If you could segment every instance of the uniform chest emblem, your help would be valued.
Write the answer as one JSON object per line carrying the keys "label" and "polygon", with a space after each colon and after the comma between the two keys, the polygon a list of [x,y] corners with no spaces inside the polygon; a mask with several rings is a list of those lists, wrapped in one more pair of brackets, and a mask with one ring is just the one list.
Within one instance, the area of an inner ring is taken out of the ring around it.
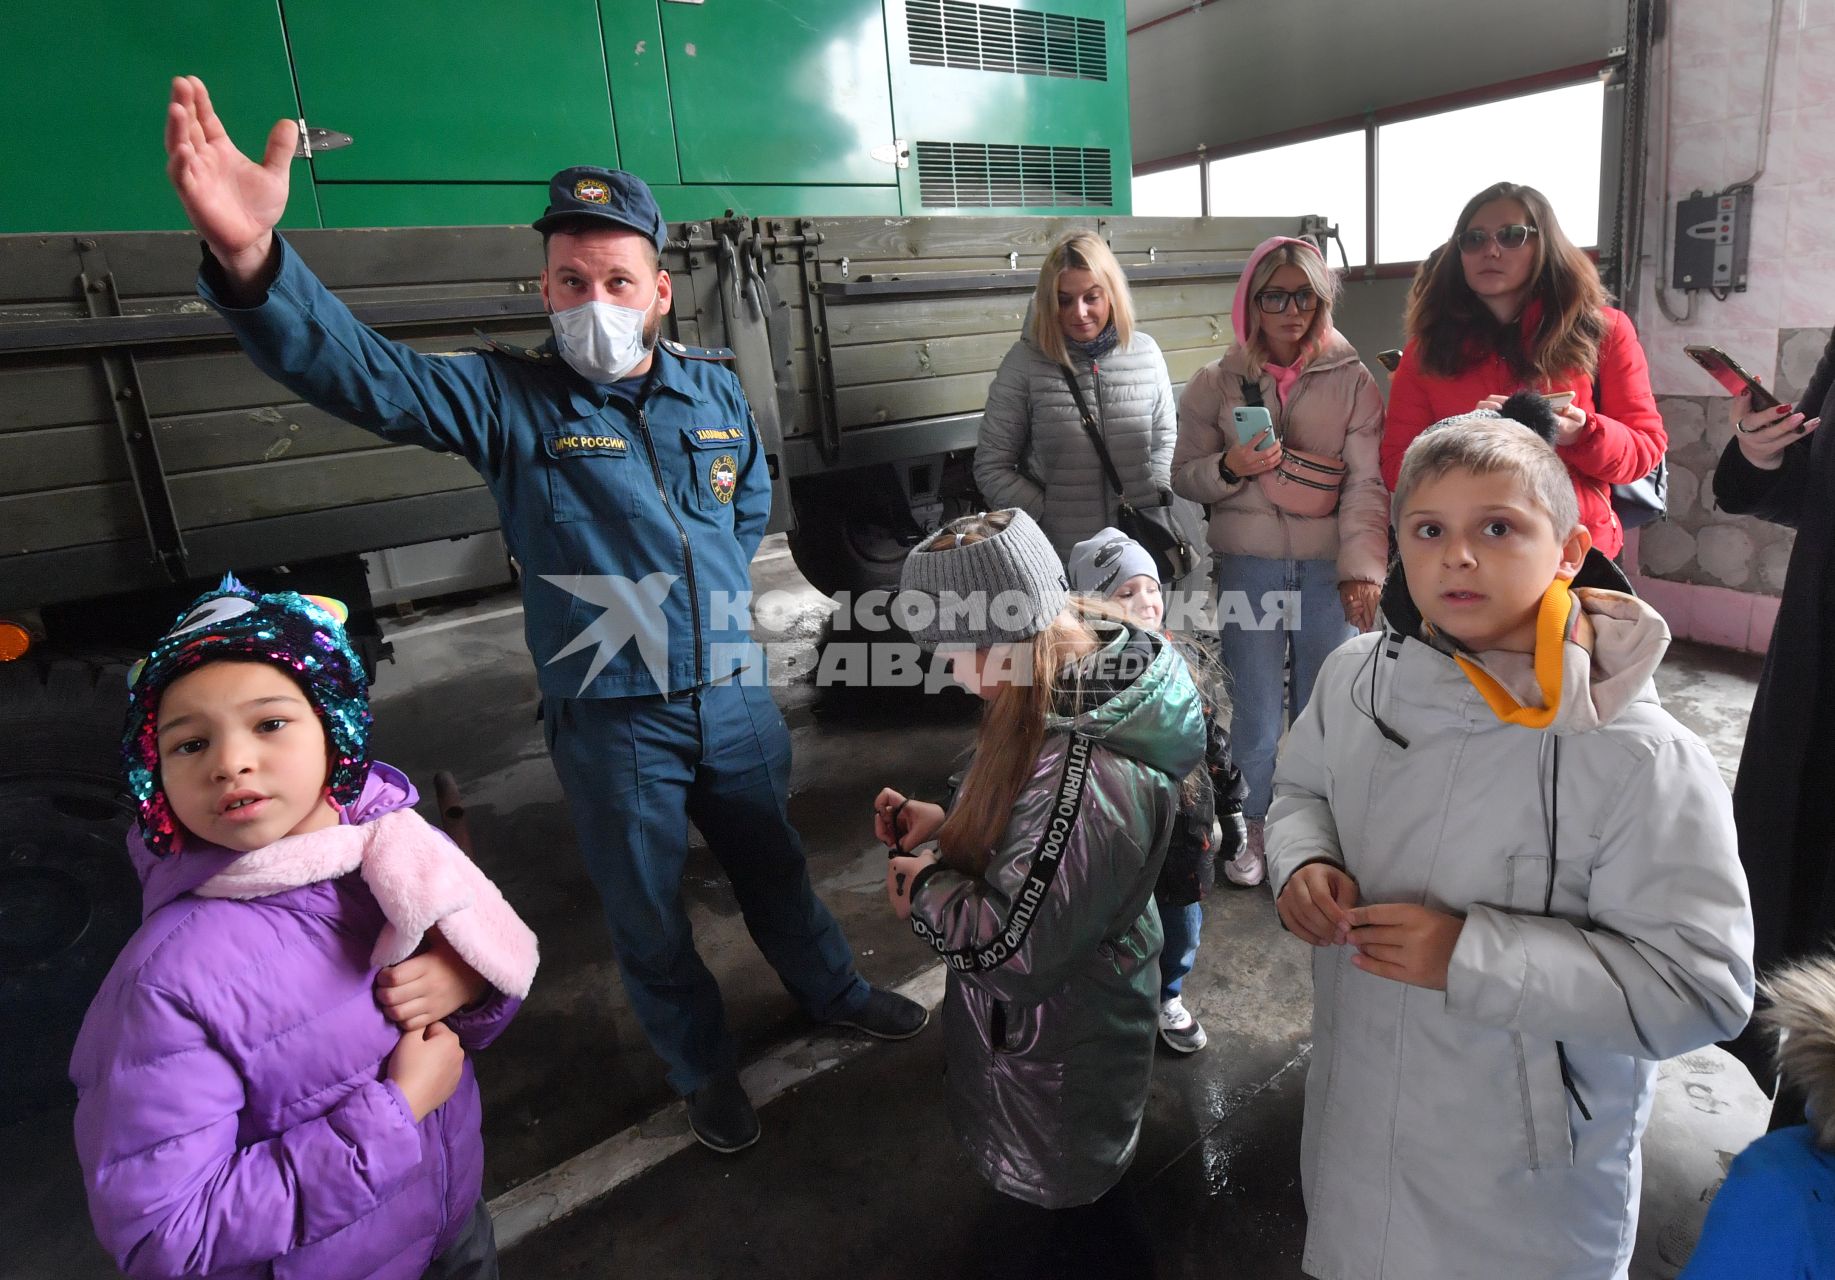
{"label": "uniform chest emblem", "polygon": [[733,500],[737,479],[737,460],[732,454],[722,454],[714,459],[709,469],[709,481],[711,492],[720,503],[727,504]]}
{"label": "uniform chest emblem", "polygon": [[583,179],[575,183],[573,193],[575,198],[583,202],[601,205],[609,204],[609,188],[605,182],[595,179]]}

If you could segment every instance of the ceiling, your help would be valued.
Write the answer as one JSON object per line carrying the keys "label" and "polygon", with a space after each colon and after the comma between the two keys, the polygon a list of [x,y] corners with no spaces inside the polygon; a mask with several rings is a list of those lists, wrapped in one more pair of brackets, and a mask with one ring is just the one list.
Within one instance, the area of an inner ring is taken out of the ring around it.
{"label": "ceiling", "polygon": [[[1623,42],[1627,0],[1277,0],[1214,0],[1194,10],[1192,0],[1127,0],[1128,42],[1133,160],[1136,165],[1195,151],[1201,143],[1213,149],[1305,126],[1593,62]],[[1167,18],[1144,31],[1141,24]]]}

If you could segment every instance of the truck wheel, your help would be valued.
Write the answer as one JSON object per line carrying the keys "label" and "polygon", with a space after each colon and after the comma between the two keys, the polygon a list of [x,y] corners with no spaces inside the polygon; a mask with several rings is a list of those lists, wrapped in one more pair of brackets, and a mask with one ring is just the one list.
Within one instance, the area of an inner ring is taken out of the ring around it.
{"label": "truck wheel", "polygon": [[789,547],[799,571],[819,591],[830,596],[845,591],[856,595],[876,589],[896,590],[903,562],[921,534],[906,510],[906,501],[891,476],[870,471],[798,481],[792,492],[798,526],[788,534]]}
{"label": "truck wheel", "polygon": [[119,747],[126,706],[125,666],[117,662],[65,658],[0,665],[0,740],[8,745],[0,766],[0,1115],[14,1115],[66,1096],[69,1053],[88,1003],[141,917],[141,892],[123,843],[134,813],[120,776]]}

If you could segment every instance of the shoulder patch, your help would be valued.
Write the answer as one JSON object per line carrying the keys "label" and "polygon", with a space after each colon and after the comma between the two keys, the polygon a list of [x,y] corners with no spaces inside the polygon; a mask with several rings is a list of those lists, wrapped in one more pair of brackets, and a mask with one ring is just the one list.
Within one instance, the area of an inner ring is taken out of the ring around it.
{"label": "shoulder patch", "polygon": [[662,339],[659,345],[672,354],[680,358],[686,359],[716,361],[730,361],[734,359],[733,350],[726,348],[709,348],[690,346],[671,339]]}
{"label": "shoulder patch", "polygon": [[552,364],[560,357],[548,346],[526,347],[496,339],[480,331],[474,330],[475,336],[484,344],[480,351],[487,351],[508,358],[536,364]]}

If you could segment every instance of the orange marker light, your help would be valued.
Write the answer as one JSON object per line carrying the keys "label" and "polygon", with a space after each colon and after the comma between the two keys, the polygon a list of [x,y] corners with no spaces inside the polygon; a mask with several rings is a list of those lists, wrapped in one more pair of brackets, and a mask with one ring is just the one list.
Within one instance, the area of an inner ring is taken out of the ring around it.
{"label": "orange marker light", "polygon": [[25,628],[15,623],[0,621],[0,662],[8,662],[16,660],[24,656],[32,645],[32,637]]}

